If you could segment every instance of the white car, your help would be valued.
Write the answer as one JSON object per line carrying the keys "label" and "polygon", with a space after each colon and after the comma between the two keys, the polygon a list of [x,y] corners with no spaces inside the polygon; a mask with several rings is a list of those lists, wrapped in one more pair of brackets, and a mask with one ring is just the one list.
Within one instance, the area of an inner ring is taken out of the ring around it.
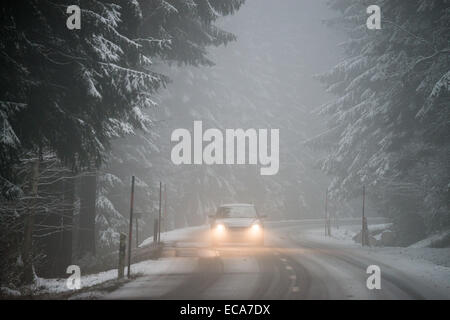
{"label": "white car", "polygon": [[215,215],[209,216],[211,220],[211,239],[214,246],[222,243],[240,241],[253,243],[262,246],[264,243],[264,229],[263,220],[266,216],[260,216],[253,204],[245,204],[237,203],[235,204],[225,204],[218,207]]}

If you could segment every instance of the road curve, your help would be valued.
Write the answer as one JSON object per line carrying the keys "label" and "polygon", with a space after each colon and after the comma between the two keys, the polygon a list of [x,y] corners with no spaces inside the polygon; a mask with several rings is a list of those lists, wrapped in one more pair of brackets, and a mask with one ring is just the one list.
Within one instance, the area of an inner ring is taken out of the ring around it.
{"label": "road curve", "polygon": [[[405,270],[400,270],[385,260],[381,261],[370,250],[351,246],[341,246],[330,243],[317,242],[302,236],[306,231],[321,227],[322,221],[313,220],[300,222],[269,223],[266,232],[266,243],[264,247],[258,247],[242,244],[234,244],[212,248],[208,242],[207,228],[195,231],[184,239],[166,245],[163,259],[171,259],[172,263],[178,265],[189,262],[195,267],[183,271],[181,266],[176,273],[169,271],[156,275],[141,277],[108,294],[104,299],[192,299],[196,300],[209,299],[295,299],[450,299],[449,288],[435,288],[422,279],[421,274],[412,274]],[[367,267],[374,264],[381,267],[382,289],[369,290],[366,285],[368,275],[366,271]],[[345,224],[356,224],[359,220],[347,220]]]}

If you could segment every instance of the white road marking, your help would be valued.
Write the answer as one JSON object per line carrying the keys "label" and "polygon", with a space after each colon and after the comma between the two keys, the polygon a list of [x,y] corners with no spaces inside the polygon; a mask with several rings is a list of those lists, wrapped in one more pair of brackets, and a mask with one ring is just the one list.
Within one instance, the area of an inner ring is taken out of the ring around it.
{"label": "white road marking", "polygon": [[281,258],[281,262],[282,261],[286,263],[287,261],[285,258]]}
{"label": "white road marking", "polygon": [[290,279],[295,281],[296,279],[296,275],[292,275],[291,274]]}
{"label": "white road marking", "polygon": [[293,270],[291,266],[286,266],[286,269],[289,270]]}

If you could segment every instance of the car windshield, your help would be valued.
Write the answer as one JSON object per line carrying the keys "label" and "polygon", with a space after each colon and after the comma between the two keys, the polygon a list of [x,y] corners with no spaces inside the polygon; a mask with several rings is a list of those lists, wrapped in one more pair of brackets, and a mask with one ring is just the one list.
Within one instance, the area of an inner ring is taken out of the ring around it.
{"label": "car windshield", "polygon": [[232,206],[228,207],[219,207],[217,213],[217,218],[253,218],[257,217],[257,214],[254,206]]}

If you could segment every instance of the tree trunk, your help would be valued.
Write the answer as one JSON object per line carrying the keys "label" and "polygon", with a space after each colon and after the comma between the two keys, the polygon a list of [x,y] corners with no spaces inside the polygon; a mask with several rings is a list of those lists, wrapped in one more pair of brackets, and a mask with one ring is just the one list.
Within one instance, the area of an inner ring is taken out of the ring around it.
{"label": "tree trunk", "polygon": [[[41,195],[47,194],[52,195],[54,202],[47,212],[36,212],[34,218],[34,235],[36,238],[34,241],[34,251],[39,250],[39,253],[45,254],[45,258],[35,270],[39,275],[50,278],[61,277],[65,277],[67,266],[71,265],[72,257],[72,234],[74,199],[74,180],[71,174],[73,173],[60,166],[59,173],[53,170],[49,173],[40,175],[40,181],[43,185],[38,188]],[[47,167],[41,162],[41,171],[46,172]],[[53,200],[47,200],[44,202],[50,202]],[[50,167],[55,163],[51,163]]]}
{"label": "tree trunk", "polygon": [[[41,175],[40,180],[43,184],[40,188],[40,193],[53,195],[55,203],[44,212],[39,212],[35,214],[35,228],[34,233],[37,238],[34,242],[34,247],[41,253],[45,255],[45,259],[38,266],[35,266],[35,272],[44,277],[49,278],[54,278],[60,276],[61,245],[62,233],[62,219],[64,211],[64,204],[62,200],[64,187],[64,183],[63,178],[64,172],[57,172],[50,171],[51,178],[46,174]],[[52,164],[41,164],[41,171],[45,173]],[[44,204],[45,206],[49,202],[46,198]]]}
{"label": "tree trunk", "polygon": [[24,236],[22,252],[22,257],[24,265],[23,275],[23,279],[22,279],[25,284],[29,284],[34,281],[33,264],[33,257],[32,253],[33,249],[33,234],[34,224],[35,208],[37,203],[38,187],[39,176],[40,158],[40,154],[38,154],[36,160],[32,164],[31,168],[30,193],[33,198],[29,213],[26,217],[24,223]]}
{"label": "tree trunk", "polygon": [[88,253],[95,255],[95,228],[96,188],[97,180],[96,173],[92,172],[81,177],[80,190],[80,209],[79,226],[78,249],[78,255],[81,257]]}
{"label": "tree trunk", "polygon": [[64,197],[65,211],[63,217],[62,223],[63,227],[62,238],[62,245],[60,273],[65,274],[67,267],[72,264],[72,249],[73,245],[72,241],[73,237],[73,216],[74,210],[75,188],[75,179],[71,176],[64,181]]}
{"label": "tree trunk", "polygon": [[[53,277],[64,277],[66,274],[66,269],[72,262],[72,248],[74,197],[75,186],[73,177],[69,176],[56,184],[57,189],[56,192],[61,192],[62,198],[62,202],[57,212],[53,213],[53,218],[47,223],[49,224],[54,223],[55,228],[60,229],[57,233],[46,237],[47,242],[47,251],[50,268],[46,271],[49,272],[48,276]],[[67,175],[67,172],[63,172],[62,175]]]}

